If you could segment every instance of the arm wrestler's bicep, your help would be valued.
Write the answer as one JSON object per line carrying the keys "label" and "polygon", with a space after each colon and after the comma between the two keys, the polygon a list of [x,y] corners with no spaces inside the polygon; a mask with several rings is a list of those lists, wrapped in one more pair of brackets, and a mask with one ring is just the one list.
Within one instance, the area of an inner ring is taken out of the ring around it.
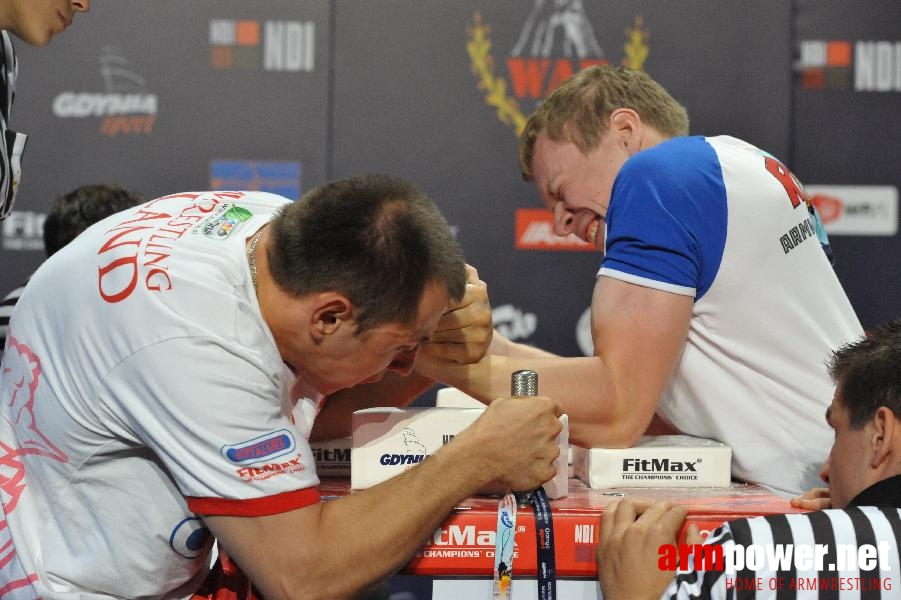
{"label": "arm wrestler's bicep", "polygon": [[654,414],[661,394],[680,355],[687,336],[693,303],[692,297],[641,286],[601,275],[596,284],[592,300],[592,335],[596,354],[611,371],[615,386],[617,399],[615,411],[618,419],[626,426],[635,442],[646,429]]}
{"label": "arm wrestler's bicep", "polygon": [[308,597],[296,586],[301,585],[295,578],[297,570],[309,571],[310,575],[305,582],[315,584],[315,576],[311,574],[317,571],[315,560],[320,541],[317,534],[322,505],[318,502],[309,506],[277,514],[251,517],[229,516],[204,516],[204,521],[216,538],[220,546],[269,600],[290,597]]}

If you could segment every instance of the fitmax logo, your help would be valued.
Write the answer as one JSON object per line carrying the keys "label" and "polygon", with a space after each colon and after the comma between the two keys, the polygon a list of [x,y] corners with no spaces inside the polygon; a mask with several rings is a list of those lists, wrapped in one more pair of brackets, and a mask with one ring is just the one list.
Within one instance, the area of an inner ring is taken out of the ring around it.
{"label": "fitmax logo", "polygon": [[349,463],[351,459],[351,451],[349,448],[339,449],[312,448],[315,460],[318,462],[326,462]]}
{"label": "fitmax logo", "polygon": [[693,462],[681,461],[671,461],[667,458],[659,459],[646,459],[628,458],[623,460],[623,464],[622,469],[624,473],[632,472],[645,473],[651,472],[658,473],[679,473],[692,472],[697,473],[696,465],[702,461],[700,458]]}

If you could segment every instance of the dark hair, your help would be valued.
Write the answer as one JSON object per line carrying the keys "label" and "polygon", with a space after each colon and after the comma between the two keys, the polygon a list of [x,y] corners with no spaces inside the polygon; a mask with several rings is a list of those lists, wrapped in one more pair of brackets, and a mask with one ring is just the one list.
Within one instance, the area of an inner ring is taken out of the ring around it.
{"label": "dark hair", "polygon": [[385,323],[410,323],[415,319],[421,297],[428,283],[434,281],[445,286],[451,299],[458,300],[463,296],[466,278],[463,255],[446,222],[433,202],[407,182],[385,175],[369,174],[333,182],[313,189],[296,202],[285,206],[272,221],[273,241],[266,252],[273,280],[286,292],[299,296],[326,290],[334,290],[346,296],[358,310],[356,317],[360,332]]}
{"label": "dark hair", "polygon": [[565,80],[537,109],[528,120],[520,137],[520,166],[524,179],[532,180],[532,162],[535,144],[539,135],[544,134],[554,141],[574,143],[583,154],[589,154],[598,144],[608,128],[607,120],[613,111],[620,108],[634,109],[643,121],[669,137],[686,136],[689,130],[689,121],[686,109],[644,71],[611,66],[592,66],[576,73]]}
{"label": "dark hair", "polygon": [[83,231],[95,223],[113,214],[144,202],[144,198],[140,195],[117,186],[104,184],[96,184],[79,187],[56,200],[43,225],[43,237],[45,249],[48,257],[64,247]]}
{"label": "dark hair", "polygon": [[879,407],[884,406],[892,410],[896,418],[901,418],[901,319],[897,319],[871,331],[863,339],[846,345],[835,351],[827,364],[830,375],[837,386],[839,402],[848,410],[850,425],[854,428],[863,427],[873,416]]}

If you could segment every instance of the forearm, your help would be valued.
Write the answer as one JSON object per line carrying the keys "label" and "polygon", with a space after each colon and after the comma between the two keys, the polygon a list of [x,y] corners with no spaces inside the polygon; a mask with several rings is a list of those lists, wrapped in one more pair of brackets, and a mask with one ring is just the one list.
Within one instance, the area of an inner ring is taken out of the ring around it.
{"label": "forearm", "polygon": [[374,407],[382,407],[405,406],[434,385],[433,379],[414,373],[407,377],[403,378],[391,372],[387,372],[381,381],[357,386],[337,392],[327,398],[316,420],[310,438],[311,442],[351,436],[351,416],[354,411]]}
{"label": "forearm", "polygon": [[[491,482],[499,482],[503,489],[529,490],[554,477],[559,451],[555,439],[561,429],[559,406],[547,397],[525,398],[503,398],[493,403],[476,421],[430,457],[404,473],[376,487],[324,505],[317,530],[319,539],[326,540],[334,560],[328,568],[339,570],[328,575],[329,579],[343,576],[339,564],[352,565],[358,571],[348,583],[355,588],[383,577],[402,565],[459,502]],[[348,527],[348,523],[357,524],[356,531]]]}
{"label": "forearm", "polygon": [[493,355],[519,358],[552,357],[556,355],[531,345],[514,342],[499,333],[495,331],[489,347],[489,353]]}
{"label": "forearm", "polygon": [[[333,548],[342,548],[340,555],[329,561],[329,569],[341,564],[354,566],[349,572],[338,567],[320,581],[321,586],[328,580],[341,587],[327,597],[346,597],[348,593],[382,579],[402,568],[462,500],[470,496],[486,483],[472,468],[460,468],[472,460],[473,452],[452,452],[449,444],[447,450],[434,454],[414,469],[363,492],[353,494],[337,502],[328,502],[323,507],[323,539]],[[360,527],[347,527],[348,523],[359,523]]]}
{"label": "forearm", "polygon": [[638,409],[625,394],[618,394],[613,374],[599,357],[556,357],[538,350],[543,354],[510,356],[489,355],[478,363],[448,369],[438,377],[445,383],[458,388],[485,403],[509,394],[512,373],[523,368],[537,371],[539,393],[557,401],[569,418],[569,434],[571,443],[588,447],[622,447],[634,444],[646,429],[653,415],[653,407]]}
{"label": "forearm", "polygon": [[205,516],[205,521],[223,548],[269,600],[349,598],[402,567],[454,507],[484,483],[480,469],[474,468],[464,444],[455,445],[455,440],[412,469],[373,488],[292,511],[257,518]]}
{"label": "forearm", "polygon": [[511,489],[531,489],[553,476],[558,450],[554,440],[560,429],[556,406],[546,398],[528,399],[509,399],[494,404],[476,422],[421,463],[375,487],[334,500],[283,513],[252,518],[207,516],[205,520],[224,548],[270,600],[285,598],[344,598],[385,577],[403,565],[459,502],[490,481],[498,480]]}

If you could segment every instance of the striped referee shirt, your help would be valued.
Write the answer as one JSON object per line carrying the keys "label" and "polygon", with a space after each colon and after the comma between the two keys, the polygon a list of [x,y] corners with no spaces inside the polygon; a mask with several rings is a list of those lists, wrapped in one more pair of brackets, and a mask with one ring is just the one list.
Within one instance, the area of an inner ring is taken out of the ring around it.
{"label": "striped referee shirt", "polygon": [[17,60],[9,33],[5,30],[0,32],[0,101],[0,219],[5,219],[12,210],[19,184],[21,172],[21,159],[28,136],[9,129],[8,125],[15,93],[15,84],[17,73]]}
{"label": "striped referee shirt", "polygon": [[[732,572],[726,560],[722,568],[680,570],[660,600],[694,599],[808,599],[841,600],[854,598],[862,600],[901,599],[901,562],[898,557],[901,544],[901,475],[882,481],[864,490],[844,509],[833,509],[802,514],[786,514],[738,520],[725,524],[710,535],[704,544],[722,544],[724,556],[737,552],[741,558],[734,560]],[[821,554],[822,569],[816,569],[816,561],[788,555],[802,547],[812,548],[811,557]],[[858,554],[858,549],[866,545],[873,549],[873,555]],[[766,554],[776,554],[777,560],[771,560]],[[693,555],[688,566],[695,566]]]}

